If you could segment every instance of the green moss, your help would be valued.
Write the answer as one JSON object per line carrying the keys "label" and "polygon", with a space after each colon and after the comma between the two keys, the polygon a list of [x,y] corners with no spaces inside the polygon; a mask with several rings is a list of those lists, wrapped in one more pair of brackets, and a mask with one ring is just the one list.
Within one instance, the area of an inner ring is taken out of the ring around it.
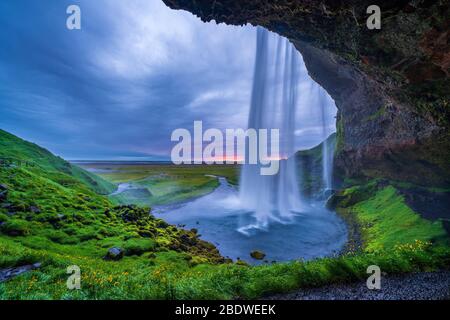
{"label": "green moss", "polygon": [[146,252],[153,251],[155,250],[156,246],[156,244],[154,240],[150,239],[131,239],[125,242],[123,249],[124,248],[126,256],[127,255],[140,255]]}
{"label": "green moss", "polygon": [[335,155],[338,155],[344,148],[345,143],[344,126],[342,115],[339,115],[336,124],[336,142]]}

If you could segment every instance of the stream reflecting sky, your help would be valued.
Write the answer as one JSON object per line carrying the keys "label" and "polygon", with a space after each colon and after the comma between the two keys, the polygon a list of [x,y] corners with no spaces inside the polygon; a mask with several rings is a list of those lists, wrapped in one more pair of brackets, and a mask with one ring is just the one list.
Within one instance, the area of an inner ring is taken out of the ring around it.
{"label": "stream reflecting sky", "polygon": [[[193,120],[203,120],[205,128],[245,128],[247,124],[255,49],[255,28],[250,26],[240,27],[203,23],[188,12],[170,10],[160,0],[90,0],[68,1],[43,0],[39,1],[6,0],[0,2],[0,128],[39,144],[68,159],[168,159],[172,145],[170,134],[176,128],[192,128]],[[319,143],[322,137],[320,110],[316,108],[302,108],[299,113],[297,148],[307,148]],[[66,27],[66,8],[72,4],[79,4],[82,14],[82,30],[69,31]],[[329,133],[334,131],[334,104],[329,100],[327,119]],[[301,83],[303,98],[310,92],[311,83]]]}

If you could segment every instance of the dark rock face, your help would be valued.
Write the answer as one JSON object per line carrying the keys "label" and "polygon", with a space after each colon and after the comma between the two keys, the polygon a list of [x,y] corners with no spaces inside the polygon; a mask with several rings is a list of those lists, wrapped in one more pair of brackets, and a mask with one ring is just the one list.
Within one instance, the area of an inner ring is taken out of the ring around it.
{"label": "dark rock face", "polygon": [[427,190],[419,188],[401,188],[400,191],[409,207],[410,207],[416,212],[420,214],[425,218],[429,220],[437,220],[442,219],[450,221],[450,192],[440,191],[442,192],[431,192]]}
{"label": "dark rock face", "polygon": [[449,25],[450,7],[447,1],[395,1],[378,3],[381,9],[381,30],[369,30],[366,26],[367,15],[366,10],[374,1],[334,0],[317,1],[307,0],[290,1],[286,0],[270,1],[248,0],[163,0],[170,8],[187,10],[198,16],[204,21],[215,21],[238,25],[249,23],[262,26],[290,39],[302,54],[311,77],[324,87],[334,99],[338,108],[336,165],[338,174],[349,177],[379,177],[410,182],[421,185],[450,186],[450,135],[449,131],[450,117],[449,103],[450,99],[450,62]]}
{"label": "dark rock face", "polygon": [[450,186],[450,166],[448,161],[450,142],[447,125],[441,125],[427,113],[419,111],[415,105],[398,98],[406,93],[403,89],[385,84],[334,54],[326,50],[316,48],[304,42],[300,42],[298,47],[302,53],[310,75],[328,91],[335,101],[338,108],[337,125],[337,149],[335,162],[338,176],[355,177],[373,177],[412,182],[419,185]]}

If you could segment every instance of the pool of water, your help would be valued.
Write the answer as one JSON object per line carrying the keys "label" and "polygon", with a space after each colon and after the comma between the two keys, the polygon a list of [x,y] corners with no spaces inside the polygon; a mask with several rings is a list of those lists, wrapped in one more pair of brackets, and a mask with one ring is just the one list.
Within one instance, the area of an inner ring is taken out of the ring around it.
{"label": "pool of water", "polygon": [[[239,258],[251,264],[256,264],[275,261],[279,262],[300,259],[307,260],[337,254],[343,247],[347,240],[347,229],[345,223],[333,212],[326,209],[323,202],[311,202],[303,212],[295,215],[289,223],[272,222],[266,229],[252,229],[246,232],[242,232],[245,227],[256,223],[252,213],[242,209],[236,188],[228,184],[224,178],[219,178],[220,186],[212,193],[183,204],[156,208],[154,214],[172,224],[185,225],[186,229],[196,228],[203,239],[216,245],[223,256],[231,258],[235,260]],[[263,261],[252,259],[249,253],[255,250],[263,251],[266,255]]]}

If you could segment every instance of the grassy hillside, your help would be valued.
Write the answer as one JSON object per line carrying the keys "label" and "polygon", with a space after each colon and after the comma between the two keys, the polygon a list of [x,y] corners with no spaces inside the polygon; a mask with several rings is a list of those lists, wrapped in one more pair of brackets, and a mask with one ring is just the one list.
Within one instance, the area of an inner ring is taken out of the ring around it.
{"label": "grassy hillside", "polygon": [[43,175],[59,184],[66,185],[76,184],[79,180],[83,182],[92,190],[101,194],[108,194],[115,190],[115,185],[74,165],[73,165],[59,157],[55,156],[47,150],[35,144],[28,142],[0,129],[0,164],[4,167],[24,167],[30,172],[34,172]]}
{"label": "grassy hillside", "polygon": [[[0,269],[39,263],[43,264],[39,270],[0,284],[0,298],[25,298],[29,299],[42,298],[61,298],[66,294],[70,294],[63,281],[67,266],[78,264],[86,274],[90,271],[98,275],[108,273],[107,277],[98,282],[96,278],[83,281],[86,285],[90,282],[93,287],[88,296],[73,291],[74,297],[96,297],[96,292],[106,283],[110,284],[110,271],[119,272],[123,278],[132,270],[141,270],[156,264],[160,266],[171,261],[185,261],[187,266],[208,262],[212,264],[225,261],[214,246],[199,239],[195,230],[181,230],[153,217],[149,208],[141,208],[134,206],[116,206],[105,197],[93,191],[100,185],[91,182],[103,179],[85,180],[91,175],[31,143],[26,142],[5,132],[1,132],[0,140],[2,159],[9,159],[3,161],[0,167]],[[121,253],[120,262],[104,260],[110,248],[119,248]],[[42,290],[34,290],[33,285],[42,286]],[[115,293],[107,292],[110,297]]]}

